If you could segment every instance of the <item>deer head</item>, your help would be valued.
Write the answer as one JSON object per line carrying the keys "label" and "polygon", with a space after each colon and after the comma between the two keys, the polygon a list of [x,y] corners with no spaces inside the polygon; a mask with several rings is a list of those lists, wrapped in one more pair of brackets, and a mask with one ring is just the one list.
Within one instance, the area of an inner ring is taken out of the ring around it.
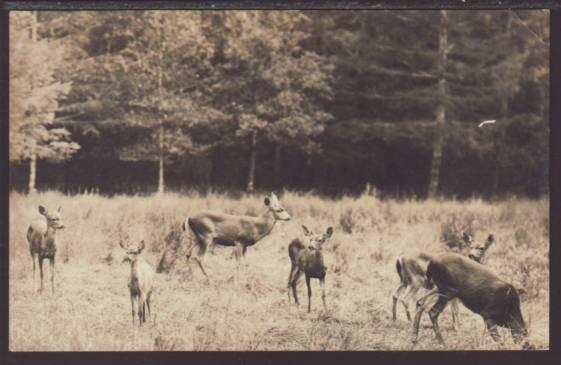
{"label": "deer head", "polygon": [[309,248],[321,251],[325,242],[330,239],[333,233],[333,227],[328,227],[325,233],[315,233],[304,225],[302,225],[303,230],[305,235],[309,240]]}
{"label": "deer head", "polygon": [[274,192],[268,197],[264,198],[264,203],[274,215],[275,219],[278,220],[287,221],[291,219],[291,217],[282,206]]}
{"label": "deer head", "polygon": [[133,263],[137,260],[138,256],[143,250],[145,246],[145,244],[144,240],[141,240],[140,244],[135,247],[127,246],[124,245],[122,241],[119,242],[120,246],[125,250],[125,257],[124,257],[122,262],[128,262]]}
{"label": "deer head", "polygon": [[61,218],[61,207],[60,207],[54,212],[48,212],[47,209],[40,205],[39,204],[38,210],[39,208],[39,213],[45,217],[46,218],[48,227],[49,227],[56,230],[59,229],[63,229],[64,225]]}
{"label": "deer head", "polygon": [[470,249],[468,255],[469,258],[473,260],[481,263],[484,256],[489,247],[494,243],[494,238],[493,234],[490,234],[487,239],[484,243],[479,242],[475,242],[472,237],[468,245]]}

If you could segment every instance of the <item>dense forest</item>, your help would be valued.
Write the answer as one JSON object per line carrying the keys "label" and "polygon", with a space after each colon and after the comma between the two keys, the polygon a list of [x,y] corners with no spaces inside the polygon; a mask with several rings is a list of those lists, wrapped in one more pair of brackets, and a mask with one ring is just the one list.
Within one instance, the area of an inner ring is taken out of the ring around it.
{"label": "dense forest", "polygon": [[356,194],[370,186],[383,196],[408,196],[495,197],[514,195],[537,197],[549,192],[549,15],[547,11],[203,11],[11,12],[10,21],[10,188],[23,191],[56,189],[70,194],[92,190],[104,194],[146,194],[154,192],[200,190],[248,191],[278,189],[305,190],[327,195]]}

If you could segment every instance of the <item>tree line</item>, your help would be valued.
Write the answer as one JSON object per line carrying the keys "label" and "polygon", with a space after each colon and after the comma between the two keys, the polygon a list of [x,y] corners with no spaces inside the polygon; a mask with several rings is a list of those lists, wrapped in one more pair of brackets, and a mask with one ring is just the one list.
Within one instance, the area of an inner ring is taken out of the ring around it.
{"label": "tree line", "polygon": [[[10,174],[12,188],[21,190],[60,189],[70,193],[93,189],[102,193],[145,193],[192,189],[243,190],[290,188],[332,195],[361,192],[367,184],[388,195],[455,196],[518,194],[536,197],[548,192],[549,92],[549,17],[543,11],[440,11],[211,11],[13,12],[10,18]],[[478,128],[483,120],[497,120]]]}

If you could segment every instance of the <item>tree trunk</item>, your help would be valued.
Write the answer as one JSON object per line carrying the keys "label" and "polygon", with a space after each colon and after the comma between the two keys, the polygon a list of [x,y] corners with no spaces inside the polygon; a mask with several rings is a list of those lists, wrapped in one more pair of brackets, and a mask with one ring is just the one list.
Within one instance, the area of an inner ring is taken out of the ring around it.
{"label": "tree trunk", "polygon": [[256,151],[257,143],[257,131],[253,131],[251,137],[251,146],[249,168],[248,181],[247,185],[247,189],[246,189],[248,193],[253,193],[254,191],[255,170],[256,164],[256,157],[257,149]]}
{"label": "tree trunk", "polygon": [[164,164],[163,143],[163,136],[164,132],[163,128],[163,124],[160,124],[159,133],[159,164],[158,193],[160,195],[164,193]]}
{"label": "tree trunk", "polygon": [[439,72],[438,92],[439,104],[437,108],[435,132],[435,139],[433,147],[431,167],[428,194],[429,198],[435,197],[438,191],[441,172],[442,155],[444,144],[444,140],[442,132],[446,119],[446,80],[445,75],[447,59],[447,49],[448,45],[447,38],[448,19],[446,10],[440,10],[439,52],[438,74]]}
{"label": "tree trunk", "polygon": [[[36,193],[36,170],[37,160],[36,145],[37,141],[33,141],[31,149],[30,166],[30,173],[29,178],[28,193]],[[31,40],[34,44],[37,40],[37,11],[32,11],[31,34]],[[31,77],[31,87],[33,91],[35,85],[35,79],[33,70]]]}
{"label": "tree trunk", "polygon": [[[504,139],[503,136],[503,132],[500,126],[496,126],[499,128],[497,137],[494,143],[494,163],[491,181],[492,181],[491,192],[495,196],[499,193],[502,158],[502,147]],[[500,90],[500,117],[503,122],[508,117],[509,111],[509,91],[506,82],[504,82]],[[506,14],[505,33],[508,38],[511,30],[512,16],[510,11]]]}
{"label": "tree trunk", "polygon": [[280,144],[276,144],[275,146],[274,157],[274,186],[279,189],[282,185],[281,176],[281,148],[282,148]]}
{"label": "tree trunk", "polygon": [[159,24],[159,32],[160,48],[159,53],[158,76],[158,92],[160,109],[159,128],[159,162],[158,195],[163,195],[165,187],[164,178],[164,135],[165,131],[164,128],[165,110],[162,114],[162,110],[161,106],[163,102],[162,94],[163,80],[163,70],[162,72],[163,64],[164,40],[163,35],[163,31],[162,16],[160,12],[158,19]]}
{"label": "tree trunk", "polygon": [[34,149],[33,150],[30,160],[30,169],[29,180],[28,193],[32,194],[36,192],[36,175],[37,155]]}

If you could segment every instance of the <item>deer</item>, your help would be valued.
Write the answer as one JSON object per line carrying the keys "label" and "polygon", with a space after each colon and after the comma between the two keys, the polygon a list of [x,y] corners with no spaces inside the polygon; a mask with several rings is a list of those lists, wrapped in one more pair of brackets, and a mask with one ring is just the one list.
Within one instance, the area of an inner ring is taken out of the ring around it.
{"label": "deer", "polygon": [[291,263],[291,268],[288,279],[288,300],[290,304],[290,289],[292,289],[293,295],[296,305],[299,305],[296,287],[297,282],[301,275],[305,275],[308,297],[308,313],[311,312],[311,300],[312,292],[310,282],[312,278],[319,279],[320,284],[322,291],[322,299],[324,310],[327,311],[325,299],[325,280],[327,269],[324,263],[323,254],[322,250],[324,243],[332,237],[333,231],[333,227],[328,227],[325,233],[315,233],[307,227],[303,225],[304,235],[310,239],[307,246],[298,238],[294,239],[288,246],[288,252]]}
{"label": "deer", "polygon": [[[270,196],[264,197],[264,204],[267,209],[263,215],[257,217],[244,215],[235,215],[212,211],[203,211],[195,213],[186,219],[182,226],[183,234],[181,239],[172,242],[166,246],[159,262],[156,273],[169,272],[174,263],[179,255],[180,248],[184,246],[184,243],[187,239],[186,256],[188,262],[192,259],[198,264],[204,276],[208,278],[203,262],[206,252],[211,245],[233,246],[238,268],[241,258],[245,258],[247,248],[254,245],[272,232],[277,221],[289,221],[291,217],[282,206],[275,194],[271,192]],[[197,256],[193,258],[192,254],[195,247],[197,251]]]}
{"label": "deer", "polygon": [[135,327],[135,318],[138,314],[138,325],[140,326],[146,322],[146,311],[151,319],[151,312],[150,301],[154,285],[153,280],[153,272],[152,268],[143,258],[139,256],[145,247],[145,243],[142,239],[140,244],[135,247],[125,246],[121,240],[119,243],[122,249],[126,251],[122,262],[129,262],[131,270],[128,281],[128,285],[131,303],[132,323]]}
{"label": "deer", "polygon": [[[449,301],[455,298],[459,298],[466,307],[483,318],[487,329],[495,342],[500,340],[497,327],[504,327],[510,330],[516,344],[521,342],[528,334],[521,312],[519,294],[513,285],[501,279],[486,266],[462,255],[454,253],[441,253],[429,259],[425,277],[425,286],[431,290],[417,301],[417,308],[413,325],[413,343],[417,343],[420,319],[424,311],[430,307],[429,316],[438,342],[444,345],[444,340],[438,326],[438,317]],[[425,301],[430,297],[436,297],[436,302],[431,302],[429,306]],[[525,342],[523,347],[528,348],[529,344]]]}
{"label": "deer", "polygon": [[57,247],[56,246],[56,231],[65,228],[61,216],[61,206],[55,212],[50,212],[44,207],[40,205],[38,207],[39,213],[45,218],[39,218],[31,222],[28,228],[27,234],[27,238],[33,263],[33,282],[35,286],[36,261],[39,267],[41,284],[39,291],[43,293],[44,285],[43,260],[48,259],[50,264],[51,284],[52,294],[55,294],[55,259]]}
{"label": "deer", "polygon": [[[400,284],[392,296],[393,301],[392,306],[392,320],[396,321],[397,302],[400,301],[405,309],[408,321],[411,321],[411,317],[408,304],[411,298],[416,298],[421,288],[427,289],[424,284],[427,266],[430,260],[430,256],[423,252],[411,252],[411,253],[400,255],[396,261],[396,267],[398,275],[400,279]],[[477,262],[482,263],[486,253],[489,248],[494,242],[494,237],[491,233],[484,243],[476,242],[471,234],[463,232],[461,237],[469,249],[467,253],[468,257]],[[459,322],[458,317],[459,310],[457,300],[451,300],[452,321],[454,329]]]}

